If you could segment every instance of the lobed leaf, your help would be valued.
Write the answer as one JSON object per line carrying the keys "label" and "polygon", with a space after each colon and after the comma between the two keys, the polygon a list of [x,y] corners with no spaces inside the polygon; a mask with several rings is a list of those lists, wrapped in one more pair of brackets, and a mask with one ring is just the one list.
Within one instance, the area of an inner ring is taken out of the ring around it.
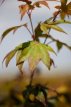
{"label": "lobed leaf", "polygon": [[21,72],[22,70],[22,69],[24,61],[28,59],[29,63],[30,70],[33,71],[36,67],[40,60],[48,67],[49,70],[51,65],[50,63],[51,59],[49,53],[50,52],[51,52],[55,53],[53,49],[49,46],[38,42],[36,41],[31,41],[23,43],[18,46],[13,50],[6,55],[3,61],[4,62],[5,61],[6,68],[11,60],[15,55],[16,53],[16,64]]}
{"label": "lobed leaf", "polygon": [[46,46],[46,45],[35,41],[31,41],[29,46],[24,49],[21,53],[17,61],[17,65],[21,64],[26,60],[28,59],[29,61],[29,66],[31,71],[33,71],[36,67],[40,60],[49,68],[50,68],[50,57],[48,52],[51,51],[49,52],[54,52],[54,51],[50,46]]}

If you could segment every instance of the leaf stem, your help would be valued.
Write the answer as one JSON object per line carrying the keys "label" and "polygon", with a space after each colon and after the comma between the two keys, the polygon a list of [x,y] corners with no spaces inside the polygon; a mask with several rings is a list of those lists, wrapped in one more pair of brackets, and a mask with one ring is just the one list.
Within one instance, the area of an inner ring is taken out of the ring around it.
{"label": "leaf stem", "polygon": [[46,44],[50,44],[54,42],[52,39],[51,41]]}
{"label": "leaf stem", "polygon": [[48,34],[44,41],[44,45],[46,42],[51,29],[49,29]]}
{"label": "leaf stem", "polygon": [[[60,9],[57,14],[53,17],[53,23],[55,21],[57,17],[60,12]],[[48,36],[47,36],[44,41],[44,45],[46,43]],[[49,35],[51,30],[52,29],[49,29],[48,34]]]}
{"label": "leaf stem", "polygon": [[32,37],[32,34],[28,27],[26,25],[26,28]]}
{"label": "leaf stem", "polygon": [[60,13],[60,9],[57,14],[54,16],[53,21],[54,22],[59,14]]}
{"label": "leaf stem", "polygon": [[31,17],[31,13],[28,11],[27,13],[29,18],[32,31],[32,35],[33,41],[35,39],[34,32],[33,25]]}

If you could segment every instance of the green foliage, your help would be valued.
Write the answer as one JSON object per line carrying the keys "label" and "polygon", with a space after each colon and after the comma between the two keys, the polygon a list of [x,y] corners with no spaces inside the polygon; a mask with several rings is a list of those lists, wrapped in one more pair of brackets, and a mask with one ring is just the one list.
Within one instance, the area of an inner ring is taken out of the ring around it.
{"label": "green foliage", "polygon": [[50,60],[49,52],[51,52],[55,53],[53,49],[49,46],[35,41],[31,41],[29,42],[23,43],[15,48],[15,49],[8,53],[5,57],[3,61],[5,60],[6,67],[7,67],[10,61],[14,56],[16,54],[17,59],[16,57],[16,65],[18,65],[18,68],[19,66],[21,70],[22,68],[23,65],[21,65],[25,62],[24,61],[28,59],[29,61],[30,70],[33,71],[36,67],[39,61],[42,60],[42,61],[50,70],[50,65],[51,67],[50,63],[51,59]]}
{"label": "green foliage", "polygon": [[[61,6],[56,6],[55,8],[59,9],[57,14],[47,19],[43,22],[39,21],[41,22],[34,28],[33,26],[34,26],[32,22],[33,19],[31,18],[32,12],[36,7],[39,8],[43,6],[43,5],[48,8],[50,8],[49,5],[50,4],[46,1],[49,1],[49,0],[45,1],[47,0],[38,1],[34,2],[27,0],[17,0],[19,1],[23,1],[21,2],[26,3],[21,5],[20,4],[19,8],[21,16],[21,20],[23,18],[25,14],[27,14],[29,18],[31,27],[31,30],[29,29],[28,24],[27,22],[27,24],[23,24],[18,26],[11,27],[4,31],[1,37],[1,42],[12,30],[14,34],[19,28],[24,26],[29,32],[33,40],[28,42],[23,43],[18,46],[13,50],[6,55],[3,61],[4,62],[5,60],[5,63],[6,67],[7,67],[12,58],[16,55],[16,64],[21,72],[22,70],[22,68],[25,61],[26,60],[28,59],[29,65],[31,71],[35,71],[33,70],[36,69],[38,63],[41,61],[48,67],[49,70],[51,66],[51,65],[55,63],[54,62],[50,56],[49,51],[54,53],[56,54],[52,48],[50,46],[46,45],[46,41],[49,37],[53,42],[56,42],[56,46],[58,50],[58,51],[62,49],[63,45],[67,47],[67,48],[71,50],[71,47],[64,43],[58,40],[57,40],[51,35],[50,34],[51,29],[67,34],[66,31],[65,31],[59,26],[57,25],[62,24],[71,24],[71,22],[67,20],[64,20],[64,18],[68,11],[69,12],[70,12],[71,4],[71,3],[70,1],[67,5],[67,0],[61,0]],[[59,14],[63,14],[64,13],[64,15],[62,15],[60,19],[57,19],[57,17]],[[45,39],[44,43],[41,43],[40,38],[45,38]],[[55,0],[50,0],[52,1],[57,1]],[[68,10],[65,10],[66,9]],[[31,31],[32,30],[32,33]]]}

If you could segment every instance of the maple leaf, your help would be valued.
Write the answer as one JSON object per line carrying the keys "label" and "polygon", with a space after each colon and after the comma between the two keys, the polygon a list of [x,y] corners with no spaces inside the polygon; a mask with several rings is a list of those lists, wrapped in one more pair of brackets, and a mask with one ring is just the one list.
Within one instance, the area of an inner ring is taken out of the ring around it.
{"label": "maple leaf", "polygon": [[54,17],[58,12],[59,10],[60,12],[59,13],[62,20],[63,19],[64,19],[67,14],[67,16],[71,15],[71,2],[67,3],[67,0],[61,0],[61,5],[54,6],[56,7],[54,8],[58,9],[58,11],[54,12]]}
{"label": "maple leaf", "polygon": [[37,64],[41,61],[49,68],[47,69],[50,69],[51,63],[51,59],[49,53],[50,52],[51,52],[55,53],[53,49],[49,46],[38,42],[36,41],[31,41],[23,43],[18,46],[13,50],[6,55],[3,61],[4,62],[5,60],[6,67],[7,67],[12,58],[16,55],[16,64],[20,70],[22,69],[23,65],[23,63],[26,62],[24,61],[28,59],[29,63],[30,70],[32,71],[36,68]]}

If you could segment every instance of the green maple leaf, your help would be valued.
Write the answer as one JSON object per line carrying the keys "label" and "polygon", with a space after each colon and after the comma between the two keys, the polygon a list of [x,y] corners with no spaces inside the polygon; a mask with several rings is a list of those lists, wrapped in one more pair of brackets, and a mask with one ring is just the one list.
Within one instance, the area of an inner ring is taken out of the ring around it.
{"label": "green maple leaf", "polygon": [[6,67],[7,67],[12,58],[16,55],[16,64],[21,71],[24,62],[28,59],[30,70],[32,71],[36,68],[37,64],[41,61],[49,68],[47,69],[50,69],[51,63],[51,59],[49,53],[50,52],[51,52],[55,53],[53,49],[49,46],[35,41],[29,41],[31,42],[27,42],[20,44],[22,45],[17,46],[17,47],[6,55],[3,61],[5,61]]}

